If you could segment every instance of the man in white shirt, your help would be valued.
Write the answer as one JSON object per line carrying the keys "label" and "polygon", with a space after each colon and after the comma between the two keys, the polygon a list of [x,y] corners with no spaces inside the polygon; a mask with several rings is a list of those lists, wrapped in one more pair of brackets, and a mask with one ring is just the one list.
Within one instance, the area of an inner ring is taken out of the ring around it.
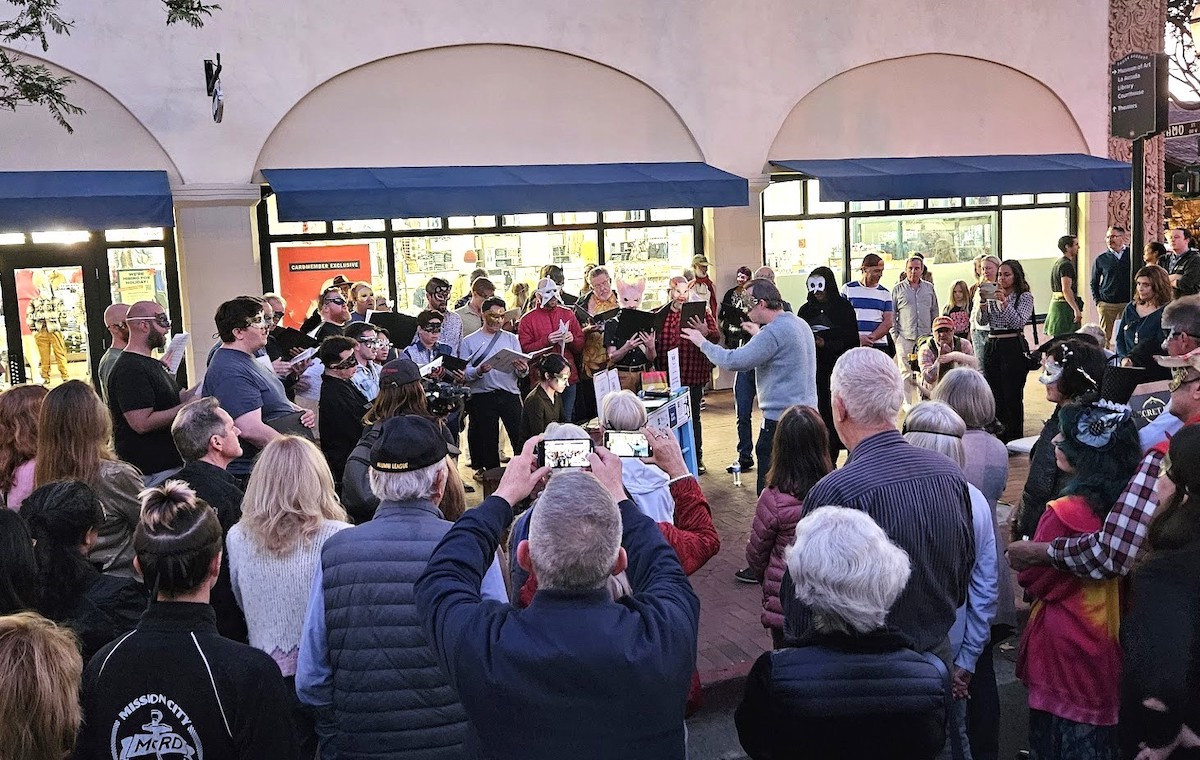
{"label": "man in white shirt", "polygon": [[524,442],[520,437],[522,406],[516,378],[528,374],[528,364],[521,359],[504,368],[494,367],[490,359],[504,349],[521,353],[520,342],[515,335],[502,329],[506,307],[503,299],[492,297],[482,302],[483,327],[463,338],[457,355],[468,362],[463,374],[472,392],[467,404],[469,423],[467,438],[471,459],[478,471],[500,467],[499,424],[502,420],[515,452],[519,452]]}

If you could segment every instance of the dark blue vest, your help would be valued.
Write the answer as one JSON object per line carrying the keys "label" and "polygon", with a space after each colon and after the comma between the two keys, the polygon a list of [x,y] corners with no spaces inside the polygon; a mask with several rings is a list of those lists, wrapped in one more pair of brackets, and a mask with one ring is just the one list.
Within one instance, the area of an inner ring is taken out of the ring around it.
{"label": "dark blue vest", "polygon": [[413,599],[413,588],[435,547],[451,526],[431,502],[382,502],[373,520],[332,536],[322,551],[323,587],[330,662],[333,670],[333,706],[338,732],[333,748],[337,758],[379,758],[383,752],[390,758],[448,760],[460,758],[468,721],[457,694],[441,670],[426,640]]}

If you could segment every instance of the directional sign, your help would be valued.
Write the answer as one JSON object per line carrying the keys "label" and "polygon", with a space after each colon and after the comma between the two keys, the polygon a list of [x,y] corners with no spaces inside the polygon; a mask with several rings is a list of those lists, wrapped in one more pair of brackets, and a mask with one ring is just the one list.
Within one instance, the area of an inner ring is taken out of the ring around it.
{"label": "directional sign", "polygon": [[1167,66],[1166,57],[1160,54],[1132,53],[1119,60],[1110,68],[1111,82],[1111,135],[1118,138],[1133,139],[1155,134],[1167,128],[1168,115],[1167,102]]}
{"label": "directional sign", "polygon": [[1166,138],[1174,138],[1200,135],[1200,120],[1196,121],[1178,123],[1170,125],[1163,133]]}

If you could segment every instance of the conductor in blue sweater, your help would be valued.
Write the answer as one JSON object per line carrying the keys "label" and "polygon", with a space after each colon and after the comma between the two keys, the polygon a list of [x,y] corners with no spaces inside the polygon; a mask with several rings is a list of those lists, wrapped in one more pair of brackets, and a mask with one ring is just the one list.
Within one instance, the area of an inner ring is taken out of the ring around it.
{"label": "conductor in blue sweater", "polygon": [[[511,461],[495,494],[459,519],[435,550],[415,588],[416,603],[437,658],[458,693],[471,722],[466,744],[469,756],[483,758],[669,760],[685,758],[684,710],[691,674],[696,662],[699,604],[674,552],[655,523],[624,496],[620,460],[600,446],[589,456],[591,471],[539,469],[534,452],[539,436],[527,442],[521,454]],[[519,564],[538,579],[538,591],[526,610],[480,598],[480,583],[518,504],[548,475],[549,479],[530,520],[529,535],[516,549]],[[608,580],[624,571],[633,592],[614,601]]]}

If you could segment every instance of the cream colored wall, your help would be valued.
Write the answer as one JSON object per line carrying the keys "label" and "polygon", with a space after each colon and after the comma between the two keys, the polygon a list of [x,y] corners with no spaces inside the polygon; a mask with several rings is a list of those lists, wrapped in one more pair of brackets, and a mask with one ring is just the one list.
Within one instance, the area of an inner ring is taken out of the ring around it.
{"label": "cream colored wall", "polygon": [[[644,84],[616,70],[577,57],[542,49],[501,45],[473,45],[416,52],[377,61],[341,75],[321,85],[290,111],[268,139],[254,168],[376,166],[409,166],[578,163],[585,154],[588,162],[660,161],[703,161],[701,151],[670,105]],[[343,114],[335,131],[330,129],[329,114]]]}
{"label": "cream colored wall", "polygon": [[60,127],[47,110],[39,106],[24,106],[13,112],[0,111],[0,171],[91,170],[121,170],[144,169],[166,171],[174,184],[180,182],[180,175],[171,159],[148,129],[123,105],[111,95],[81,75],[30,56],[24,62],[46,65],[53,77],[71,76],[77,82],[70,87],[69,102],[86,110],[86,114],[65,116],[75,132],[69,133]]}
{"label": "cream colored wall", "polygon": [[[0,169],[167,168],[178,198],[216,199],[178,216],[185,314],[194,334],[207,334],[210,306],[258,281],[253,229],[247,209],[261,167],[700,160],[760,182],[770,157],[1076,151],[1103,154],[1106,149],[1108,2],[1101,0],[922,1],[898,6],[884,0],[842,0],[835,11],[813,0],[697,0],[499,3],[482,0],[361,0],[336,7],[310,0],[226,4],[201,30],[164,27],[161,9],[145,0],[64,1],[63,13],[77,22],[70,37],[54,38],[47,58],[83,80],[69,94],[91,112],[74,119],[78,134],[68,138],[45,115],[0,113]],[[750,208],[712,211],[709,236],[719,289],[728,287],[737,264],[757,265],[761,249],[758,194],[752,191]],[[201,62],[220,51],[224,60],[225,122],[212,124]]]}

